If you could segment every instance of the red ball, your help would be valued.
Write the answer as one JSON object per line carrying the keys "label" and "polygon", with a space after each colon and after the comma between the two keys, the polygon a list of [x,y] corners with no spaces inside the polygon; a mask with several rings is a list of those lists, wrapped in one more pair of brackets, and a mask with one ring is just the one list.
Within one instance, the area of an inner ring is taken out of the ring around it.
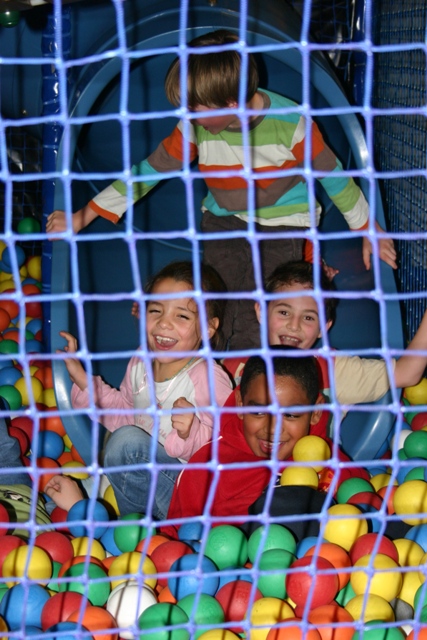
{"label": "red ball", "polygon": [[2,569],[3,563],[6,557],[10,552],[19,547],[27,545],[22,539],[17,536],[13,535],[8,535],[3,537],[1,542],[0,549],[0,576],[2,576]]}
{"label": "red ball", "polygon": [[[235,580],[227,583],[219,589],[215,595],[215,599],[220,603],[224,611],[225,617],[225,621],[244,621],[247,617],[248,608],[251,601],[251,593],[253,585],[249,582],[244,580]],[[237,625],[229,628],[236,633],[243,633],[243,627]],[[252,602],[258,600],[264,596],[257,588]]]}
{"label": "red ball", "polygon": [[[6,508],[3,504],[0,504],[0,523],[8,525],[10,521],[8,510]],[[8,532],[8,526],[2,527],[4,526],[0,526],[0,536],[5,536]]]}
{"label": "red ball", "polygon": [[364,491],[353,495],[347,501],[348,504],[359,505],[363,505],[361,504],[372,506],[375,510],[380,510],[382,505],[383,500],[377,493],[368,491]]}
{"label": "red ball", "polygon": [[4,331],[10,324],[11,320],[9,314],[5,309],[1,308],[0,309],[0,331]]}
{"label": "red ball", "polygon": [[35,541],[35,545],[44,549],[48,554],[51,560],[63,564],[74,557],[74,549],[69,538],[59,531],[46,531],[37,536]]}
{"label": "red ball", "polygon": [[[368,533],[359,537],[352,546],[349,552],[350,558],[353,565],[357,562],[357,560],[363,556],[371,554],[373,551],[374,547],[378,540],[380,534],[374,533]],[[376,552],[382,554],[386,555],[391,558],[397,563],[399,563],[399,558],[398,551],[392,540],[384,536],[381,536]]]}
{"label": "red ball", "polygon": [[41,318],[42,316],[42,304],[39,302],[29,302],[25,303],[25,315],[31,318]]}
{"label": "red ball", "polygon": [[18,428],[25,432],[31,442],[32,441],[34,424],[32,419],[28,417],[24,416],[14,417],[10,422],[10,425]]}
{"label": "red ball", "polygon": [[[151,559],[155,566],[158,573],[168,573],[172,565],[177,559],[189,554],[194,553],[194,550],[184,542],[171,540],[162,544],[153,551],[151,555]],[[167,576],[158,578],[158,585],[163,586],[167,586]]]}
{"label": "red ball", "polygon": [[[310,595],[310,610],[329,603],[333,601],[339,589],[339,581],[338,574],[331,562],[321,557],[316,558],[308,556],[304,556],[293,563],[289,568],[289,572],[286,577],[286,590],[289,597],[296,605],[301,607],[305,605]],[[303,571],[294,571],[292,570],[308,567],[313,564],[314,568]]]}
{"label": "red ball", "polygon": [[[53,510],[50,516],[52,523],[65,523],[67,522],[67,518],[68,512],[58,506],[56,506]],[[64,533],[69,533],[69,531],[67,527],[61,527],[61,532]]]}
{"label": "red ball", "polygon": [[12,425],[11,424],[8,428],[9,435],[17,439],[20,447],[21,456],[25,455],[29,452],[30,448],[30,441],[26,433],[21,429]]}
{"label": "red ball", "polygon": [[69,591],[65,592],[61,592],[54,595],[47,601],[43,608],[41,616],[41,626],[44,631],[50,627],[60,622],[66,621],[69,616],[76,610],[80,610],[84,602],[87,602],[83,595],[74,591]]}
{"label": "red ball", "polygon": [[415,415],[411,422],[411,429],[414,431],[422,430],[424,428],[423,427],[427,426],[427,412],[422,412]]}

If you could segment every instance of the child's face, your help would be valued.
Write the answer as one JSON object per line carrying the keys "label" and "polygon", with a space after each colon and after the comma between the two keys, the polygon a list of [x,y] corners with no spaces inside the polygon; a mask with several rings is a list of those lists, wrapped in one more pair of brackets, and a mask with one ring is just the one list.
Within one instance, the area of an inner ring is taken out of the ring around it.
{"label": "child's face", "polygon": [[[226,115],[215,115],[211,117],[205,117],[192,119],[192,123],[202,127],[213,135],[217,135],[223,131],[228,127],[241,128],[241,123],[239,118],[234,112]],[[203,113],[203,114],[211,112],[218,111],[218,108],[212,108],[201,105],[198,105],[192,109],[192,113]],[[230,104],[229,107],[237,108],[237,104]]]}
{"label": "child's face", "polygon": [[[267,315],[269,344],[274,345],[284,345],[301,349],[310,349],[321,335],[317,301],[312,296],[303,295],[295,297],[271,300],[268,305]],[[274,293],[292,293],[311,290],[296,283],[279,289]],[[258,319],[261,323],[260,304],[256,303],[255,307]],[[329,321],[326,326],[328,330],[333,322]]]}
{"label": "child's face", "polygon": [[[199,348],[201,340],[201,334],[197,304],[190,296],[174,299],[152,300],[147,303],[146,312],[146,325],[148,348],[158,354],[157,360],[163,359],[170,363],[171,359],[170,353],[177,352],[194,351]],[[184,282],[178,282],[171,278],[167,278],[155,284],[150,295],[181,293],[189,290],[189,285]],[[216,331],[215,323],[216,319],[209,321],[208,335],[210,339]]]}
{"label": "child's face", "polygon": [[[277,460],[286,460],[291,457],[296,441],[309,434],[310,426],[318,423],[322,411],[284,412],[278,416],[270,414],[267,409],[264,411],[260,409],[253,413],[244,413],[240,416],[243,421],[243,429],[246,441],[255,455],[264,458],[271,458],[273,453],[274,432],[281,420],[279,439],[277,447]],[[294,378],[287,376],[275,376],[275,394],[280,407],[305,407],[310,404],[306,393]],[[273,400],[268,388],[267,377],[262,374],[253,379],[249,384],[245,397],[242,399],[239,389],[236,390],[237,406],[246,406],[268,407]]]}

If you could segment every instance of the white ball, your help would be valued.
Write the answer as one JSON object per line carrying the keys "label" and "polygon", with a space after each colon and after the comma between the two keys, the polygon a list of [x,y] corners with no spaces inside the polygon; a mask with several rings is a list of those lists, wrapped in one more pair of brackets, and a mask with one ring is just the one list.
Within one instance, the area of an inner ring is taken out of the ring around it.
{"label": "white ball", "polygon": [[405,441],[408,436],[412,433],[413,433],[411,429],[402,429],[399,433],[399,434],[394,435],[391,440],[391,446],[392,450],[395,445],[395,441],[396,437],[398,437],[397,442],[397,450],[402,449]]}
{"label": "white ball", "polygon": [[121,583],[114,588],[109,597],[106,606],[107,611],[115,618],[117,625],[121,630],[120,637],[126,640],[134,640],[135,636],[131,629],[137,626],[138,619],[144,610],[150,606],[157,603],[157,599],[155,593],[148,585],[144,584],[139,585],[134,579]]}

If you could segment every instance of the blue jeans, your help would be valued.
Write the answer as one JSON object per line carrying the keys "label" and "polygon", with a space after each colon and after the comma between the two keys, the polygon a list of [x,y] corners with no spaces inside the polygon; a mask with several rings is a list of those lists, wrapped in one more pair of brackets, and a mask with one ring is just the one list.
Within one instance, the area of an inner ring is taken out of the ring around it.
{"label": "blue jeans", "polygon": [[[28,486],[32,486],[32,482],[28,473],[24,472],[23,464],[21,460],[20,447],[17,439],[10,436],[7,427],[6,422],[4,418],[0,418],[0,485],[10,485],[23,484]],[[3,473],[3,471],[15,469],[15,473],[10,472]]]}
{"label": "blue jeans", "polygon": [[175,481],[181,470],[177,469],[164,468],[163,465],[180,464],[178,460],[167,455],[163,446],[155,441],[150,435],[140,428],[133,426],[124,426],[113,432],[107,442],[104,457],[104,467],[108,478],[113,488],[121,516],[132,513],[139,513],[150,516],[157,521],[166,519]]}

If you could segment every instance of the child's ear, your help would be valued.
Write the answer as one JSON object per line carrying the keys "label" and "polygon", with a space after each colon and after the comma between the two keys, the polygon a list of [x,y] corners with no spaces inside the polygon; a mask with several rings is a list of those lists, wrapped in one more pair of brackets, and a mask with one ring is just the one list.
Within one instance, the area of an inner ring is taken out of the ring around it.
{"label": "child's ear", "polygon": [[208,325],[208,336],[210,340],[215,334],[218,329],[219,325],[219,318],[215,317],[215,318],[210,319]]}
{"label": "child's ear", "polygon": [[[328,332],[334,322],[331,320],[330,320],[326,323],[326,329]],[[321,338],[322,336],[321,330],[320,332],[319,330],[318,338]]]}
{"label": "child's ear", "polygon": [[[319,422],[323,412],[322,408],[317,410],[316,409],[312,411],[310,422],[311,425],[315,425]],[[319,404],[323,404],[326,402],[325,398],[322,393],[319,393],[318,397],[315,404],[317,405]]]}
{"label": "child's ear", "polygon": [[258,321],[260,325],[261,323],[261,310],[260,303],[258,302],[256,302],[254,306],[256,315]]}
{"label": "child's ear", "polygon": [[237,102],[234,100],[228,100],[227,103],[227,107],[229,108],[233,108],[233,109],[238,107],[238,102]]}
{"label": "child's ear", "polygon": [[[236,405],[237,407],[241,407],[243,406],[243,402],[241,394],[240,387],[237,387],[235,390],[235,395]],[[243,414],[239,414],[240,413],[237,414],[240,419],[243,419]]]}

